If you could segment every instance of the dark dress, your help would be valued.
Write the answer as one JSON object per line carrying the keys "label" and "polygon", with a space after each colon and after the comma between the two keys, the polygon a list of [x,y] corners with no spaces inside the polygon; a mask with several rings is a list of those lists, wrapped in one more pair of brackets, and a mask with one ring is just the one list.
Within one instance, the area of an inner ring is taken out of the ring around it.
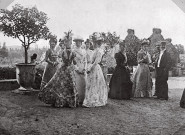
{"label": "dark dress", "polygon": [[68,54],[65,50],[62,55],[62,58],[63,62],[49,82],[41,89],[38,96],[40,100],[47,104],[54,105],[52,106],[59,107],[77,107],[79,103],[78,92],[76,88],[76,83],[74,77],[74,68],[73,61],[74,63],[75,54],[72,52],[68,52]]}
{"label": "dark dress", "polygon": [[185,108],[185,89],[184,89],[180,102],[180,107]]}
{"label": "dark dress", "polygon": [[125,67],[126,63],[125,65],[126,57],[120,52],[119,52],[115,54],[115,57],[117,65],[115,68],[112,78],[111,78],[109,86],[110,88],[109,94],[109,98],[116,99],[129,99],[131,98],[132,88],[132,83],[130,79],[130,75],[129,70]]}
{"label": "dark dress", "polygon": [[[54,64],[48,63],[47,64],[44,71],[42,80],[41,84],[41,88],[39,89],[41,89],[48,83],[55,73],[58,67],[58,65],[54,65],[56,66],[52,65]],[[46,52],[46,56],[49,61],[53,62],[57,62],[58,56],[56,52],[51,50],[52,49],[48,49]]]}

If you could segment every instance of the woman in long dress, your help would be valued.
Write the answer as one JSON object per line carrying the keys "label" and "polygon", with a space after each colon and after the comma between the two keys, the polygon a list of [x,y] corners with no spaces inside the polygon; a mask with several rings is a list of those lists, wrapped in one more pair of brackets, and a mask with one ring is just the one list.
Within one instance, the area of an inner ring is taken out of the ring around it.
{"label": "woman in long dress", "polygon": [[57,38],[55,36],[51,36],[50,38],[49,45],[50,43],[50,47],[46,52],[44,61],[48,63],[47,64],[44,71],[42,80],[41,84],[41,88],[39,89],[41,89],[48,83],[55,73],[58,67],[59,62],[58,61],[58,55],[56,50],[55,49],[57,42]]}
{"label": "woman in long dress", "polygon": [[81,37],[77,37],[73,40],[76,44],[76,48],[74,50],[75,55],[76,55],[75,59],[76,63],[75,68],[75,73],[76,87],[78,92],[80,104],[82,104],[84,99],[85,93],[85,76],[84,71],[85,73],[86,59],[86,54],[85,50],[81,48],[82,44],[83,40],[84,41]]}
{"label": "woman in long dress", "polygon": [[107,45],[105,45],[103,50],[104,50],[103,54],[104,53],[102,57],[100,65],[102,69],[105,80],[107,83],[107,79],[108,69],[107,63],[109,63],[109,61],[107,61],[108,53],[109,46]]}
{"label": "woman in long dress", "polygon": [[55,74],[52,78],[43,89],[39,92],[38,96],[40,100],[47,104],[49,104],[53,106],[54,107],[77,107],[79,104],[78,96],[78,92],[75,87],[76,83],[74,79],[75,74],[73,62],[75,64],[74,58],[75,60],[75,54],[71,49],[71,45],[69,41],[71,39],[66,39],[66,49],[63,51],[62,56],[61,55],[63,61],[61,66],[60,66]]}
{"label": "woman in long dress", "polygon": [[84,107],[92,107],[105,106],[107,104],[108,94],[107,86],[106,84],[102,70],[99,64],[101,62],[102,54],[103,56],[101,49],[100,50],[101,42],[102,42],[100,38],[96,40],[96,48],[92,58],[92,62],[91,62],[90,66],[88,66],[87,70],[87,74],[86,87],[85,98],[83,104]]}
{"label": "woman in long dress", "polygon": [[110,91],[109,92],[109,98],[116,99],[129,99],[131,98],[132,90],[132,83],[130,79],[130,73],[127,67],[127,58],[125,50],[125,45],[124,41],[120,43],[120,50],[119,52],[115,54],[115,57],[117,65],[115,68],[113,75],[109,84]]}
{"label": "woman in long dress", "polygon": [[148,65],[151,61],[151,59],[149,53],[147,51],[149,44],[145,39],[142,43],[141,48],[142,49],[138,52],[137,56],[138,66],[133,76],[133,96],[136,97],[151,97],[152,95],[152,81],[149,68],[149,65]]}
{"label": "woman in long dress", "polygon": [[58,56],[60,61],[62,62],[62,54],[65,49],[64,39],[65,40],[64,38],[66,37],[64,37],[58,41],[61,42],[59,44],[60,50],[58,52]]}
{"label": "woman in long dress", "polygon": [[89,39],[88,38],[85,42],[86,48],[86,55],[87,65],[89,65],[91,63],[93,54],[93,50],[90,50],[91,43]]}

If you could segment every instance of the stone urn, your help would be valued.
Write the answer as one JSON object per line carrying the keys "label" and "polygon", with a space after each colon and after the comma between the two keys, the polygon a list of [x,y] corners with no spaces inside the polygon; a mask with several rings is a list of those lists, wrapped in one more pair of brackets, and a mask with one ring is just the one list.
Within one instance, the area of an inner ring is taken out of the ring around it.
{"label": "stone urn", "polygon": [[26,90],[29,91],[33,89],[32,87],[34,83],[35,79],[35,71],[36,73],[35,67],[36,65],[35,64],[31,64],[19,63],[20,64],[16,64],[16,78],[20,86],[19,90],[26,91]]}

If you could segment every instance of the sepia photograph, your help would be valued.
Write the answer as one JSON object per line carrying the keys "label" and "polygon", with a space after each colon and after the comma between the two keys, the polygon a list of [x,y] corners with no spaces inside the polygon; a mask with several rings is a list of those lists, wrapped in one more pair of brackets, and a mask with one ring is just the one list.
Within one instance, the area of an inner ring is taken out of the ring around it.
{"label": "sepia photograph", "polygon": [[185,0],[0,0],[0,135],[185,135]]}

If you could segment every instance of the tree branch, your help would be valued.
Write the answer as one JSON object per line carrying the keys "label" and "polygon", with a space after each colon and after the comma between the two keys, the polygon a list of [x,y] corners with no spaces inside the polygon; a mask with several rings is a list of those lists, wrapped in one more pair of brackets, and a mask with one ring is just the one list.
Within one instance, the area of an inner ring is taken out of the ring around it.
{"label": "tree branch", "polygon": [[26,43],[22,40],[21,39],[16,32],[16,34],[17,38],[24,44]]}

